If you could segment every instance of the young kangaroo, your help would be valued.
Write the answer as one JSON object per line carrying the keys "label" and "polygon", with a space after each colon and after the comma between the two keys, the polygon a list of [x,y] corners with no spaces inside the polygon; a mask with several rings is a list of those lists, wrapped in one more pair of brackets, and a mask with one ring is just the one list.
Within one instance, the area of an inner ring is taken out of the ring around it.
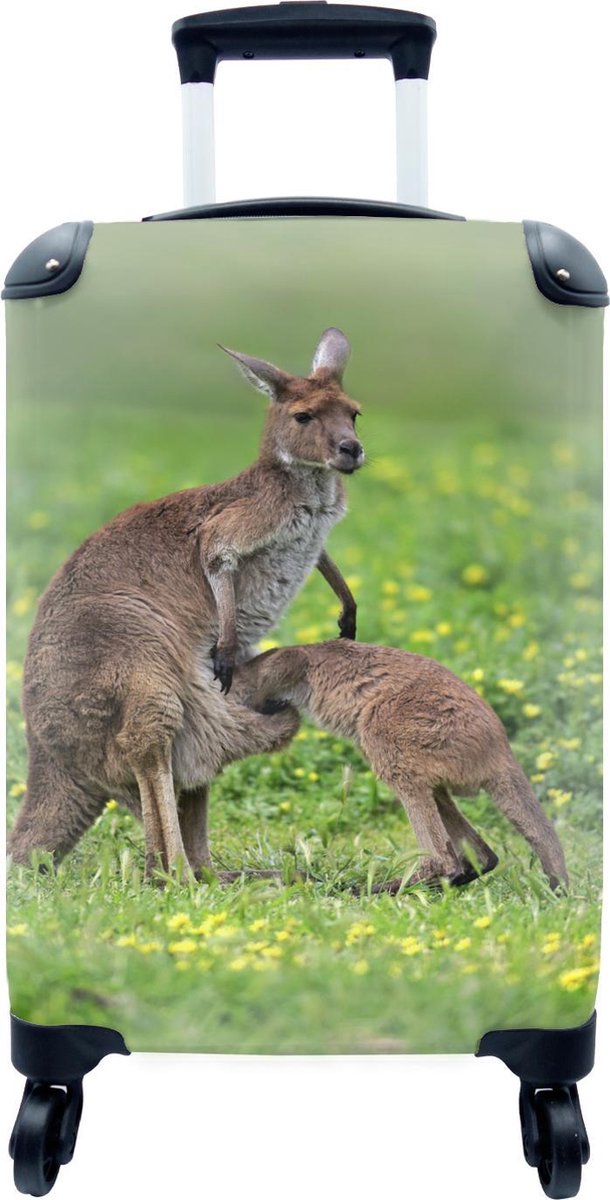
{"label": "young kangaroo", "polygon": [[[458,677],[434,660],[394,648],[362,644],[330,642],[272,650],[251,660],[238,670],[235,693],[259,712],[278,712],[283,700],[308,713],[316,723],[338,736],[353,739],[380,779],[393,789],[405,808],[424,858],[408,882],[445,878],[455,885],[466,883],[497,866],[497,857],[457,808],[449,792],[472,797],[483,787],[536,852],[553,888],[569,882],[563,852],[553,826],[532,791],[529,781],[513,755],[503,725],[491,707]],[[375,889],[397,891],[402,881],[398,878]],[[480,871],[472,867],[473,855]]]}
{"label": "young kangaroo", "polygon": [[322,334],[308,378],[295,377],[265,361],[227,350],[248,379],[271,399],[258,460],[234,479],[214,485],[194,488],[130,508],[88,538],[55,575],[40,602],[25,663],[23,700],[29,752],[28,789],[8,845],[15,862],[27,862],[33,849],[46,849],[59,857],[68,852],[101,811],[108,796],[116,796],[143,817],[148,871],[159,862],[167,869],[184,855],[194,872],[210,864],[207,831],[207,785],[226,763],[247,755],[281,747],[297,729],[298,715],[290,711],[272,716],[252,714],[217,689],[229,694],[234,666],[253,654],[252,645],[272,628],[316,565],[342,603],[339,628],[343,637],[355,637],[356,604],[339,571],[323,549],[326,536],[346,510],[341,474],[352,474],[363,463],[364,451],[353,430],[359,406],[342,391],[342,375],[349,356],[349,340],[336,328]]}

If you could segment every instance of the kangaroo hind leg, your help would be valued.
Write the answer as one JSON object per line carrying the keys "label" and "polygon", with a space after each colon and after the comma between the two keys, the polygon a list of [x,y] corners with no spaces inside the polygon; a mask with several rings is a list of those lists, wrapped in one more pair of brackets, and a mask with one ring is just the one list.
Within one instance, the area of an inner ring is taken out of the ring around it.
{"label": "kangaroo hind leg", "polygon": [[[426,781],[410,778],[395,789],[411,823],[418,845],[424,856],[408,881],[409,885],[424,882],[433,883],[445,878],[451,881],[461,870],[461,865],[438,809],[433,789]],[[398,892],[403,879],[393,879],[374,888],[375,891]]]}
{"label": "kangaroo hind leg", "polygon": [[159,866],[165,871],[187,861],[180,825],[172,771],[172,749],[173,741],[182,724],[183,712],[181,701],[175,694],[161,692],[150,695],[134,695],[127,707],[122,728],[115,741],[128,769],[133,773],[139,789],[146,853],[146,872],[149,876]]}
{"label": "kangaroo hind leg", "polygon": [[42,850],[52,853],[57,863],[70,851],[103,810],[104,798],[87,792],[73,780],[66,770],[52,758],[37,741],[30,740],[27,790],[14,826],[8,838],[7,849],[14,863],[29,864],[33,851]]}
{"label": "kangaroo hind leg", "polygon": [[[473,881],[481,875],[493,870],[498,863],[498,857],[465,817],[454,801],[446,787],[440,785],[434,792],[436,803],[444,825],[461,865],[461,873],[452,879],[453,885],[462,885]],[[474,856],[475,864],[471,861]]]}

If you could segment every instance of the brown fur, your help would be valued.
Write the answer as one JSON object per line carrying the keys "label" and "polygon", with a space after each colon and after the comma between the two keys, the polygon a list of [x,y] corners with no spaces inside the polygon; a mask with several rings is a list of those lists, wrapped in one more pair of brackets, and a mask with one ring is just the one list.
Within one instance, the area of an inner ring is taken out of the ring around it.
{"label": "brown fur", "polygon": [[[356,405],[340,388],[349,346],[343,334],[331,329],[321,337],[309,378],[296,378],[263,361],[230,352],[247,377],[271,397],[259,460],[235,478],[219,484],[194,488],[132,507],[90,536],[58,571],[40,601],[25,663],[23,699],[29,751],[27,793],[8,843],[14,861],[25,863],[36,848],[64,855],[99,814],[107,797],[115,796],[143,817],[148,870],[158,863],[167,868],[184,857],[194,871],[210,864],[207,830],[207,786],[225,764],[245,756],[282,747],[295,732],[299,718],[293,709],[268,717],[250,712],[229,697],[221,697],[215,678],[228,693],[234,665],[251,656],[253,643],[270,630],[316,564],[342,601],[340,624],[343,635],[355,637],[355,602],[340,573],[322,549],[326,535],[346,509],[340,473],[353,473],[364,457],[352,427]],[[302,411],[312,416],[308,425],[294,419]]]}
{"label": "brown fur", "polygon": [[[502,722],[489,705],[471,688],[435,660],[393,648],[343,642],[330,642],[273,650],[246,663],[236,675],[236,694],[260,712],[284,700],[309,714],[323,728],[354,741],[381,780],[394,790],[409,817],[424,858],[409,882],[445,877],[454,883],[465,883],[497,865],[497,857],[457,808],[450,794],[473,796],[483,787],[536,852],[553,887],[568,880],[563,852],[554,829],[535,796],[527,777],[513,756]],[[384,886],[395,891],[403,881],[395,879]],[[478,873],[472,867],[473,857],[479,865]]]}

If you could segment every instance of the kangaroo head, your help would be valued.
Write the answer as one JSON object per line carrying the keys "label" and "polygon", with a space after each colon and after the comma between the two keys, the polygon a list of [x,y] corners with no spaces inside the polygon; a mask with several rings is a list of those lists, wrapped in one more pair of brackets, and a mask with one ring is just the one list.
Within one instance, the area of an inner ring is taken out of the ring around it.
{"label": "kangaroo head", "polygon": [[330,327],[322,335],[315,351],[311,371],[307,377],[296,377],[268,362],[221,347],[234,358],[245,377],[271,400],[263,435],[261,455],[288,466],[303,466],[351,474],[364,463],[364,450],[355,432],[355,420],[361,409],[342,389],[342,375],[351,351],[348,340],[340,330]]}

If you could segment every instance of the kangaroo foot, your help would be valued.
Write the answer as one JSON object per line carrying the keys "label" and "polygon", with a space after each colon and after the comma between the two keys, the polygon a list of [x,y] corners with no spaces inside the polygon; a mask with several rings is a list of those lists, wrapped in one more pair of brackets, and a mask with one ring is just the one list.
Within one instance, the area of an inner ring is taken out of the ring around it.
{"label": "kangaroo foot", "polygon": [[453,886],[462,886],[472,882],[491,871],[498,865],[499,858],[491,851],[485,862],[477,868],[468,860],[463,857],[460,861],[461,869],[456,873],[449,876],[449,883]]}

